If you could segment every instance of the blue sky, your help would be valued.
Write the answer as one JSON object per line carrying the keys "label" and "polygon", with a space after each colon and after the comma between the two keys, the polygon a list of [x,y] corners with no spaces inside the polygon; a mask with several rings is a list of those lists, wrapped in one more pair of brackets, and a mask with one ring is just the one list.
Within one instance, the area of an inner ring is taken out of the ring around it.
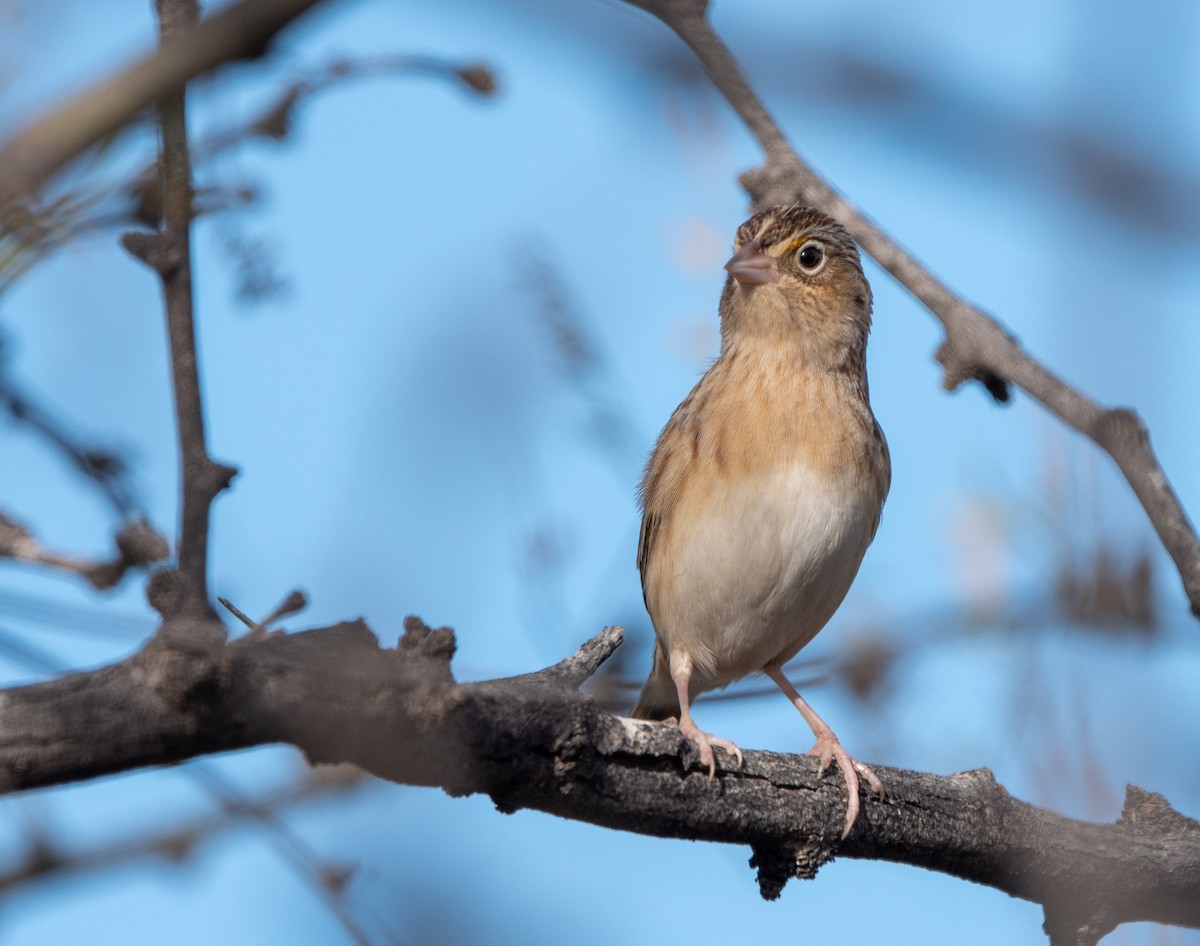
{"label": "blue sky", "polygon": [[[629,627],[632,675],[648,667],[649,628],[633,568],[638,467],[661,425],[716,351],[715,308],[728,244],[747,207],[735,175],[759,161],[755,147],[660,24],[619,2],[331,3],[284,35],[272,62],[222,72],[192,98],[195,133],[250,117],[297,71],[339,57],[413,52],[492,64],[502,91],[484,102],[431,78],[379,79],[328,92],[303,110],[285,146],[251,145],[201,172],[203,183],[259,182],[263,195],[254,210],[196,226],[199,333],[213,453],[243,471],[214,509],[212,586],[254,615],[299,585],[313,601],[294,628],[361,616],[389,643],[409,612],[457,628],[460,680],[524,672],[557,659],[608,622]],[[1194,425],[1200,249],[1200,10],[1182,0],[1135,11],[1115,2],[805,6],[768,0],[715,3],[712,17],[801,154],[959,292],[997,314],[1045,363],[1104,403],[1136,406],[1186,507],[1200,510]],[[879,536],[843,610],[804,656],[838,657],[865,631],[886,631],[904,653],[884,704],[872,710],[833,683],[804,690],[859,758],[940,773],[988,765],[1014,794],[1076,817],[1114,819],[1126,781],[1164,792],[1186,814],[1200,810],[1193,689],[1200,655],[1175,576],[1112,464],[1025,398],[998,409],[977,389],[941,393],[936,322],[870,263],[877,312],[869,356],[873,405],[892,447],[895,475]],[[667,937],[823,937],[839,931],[896,942],[1043,943],[1038,908],[982,888],[901,866],[838,861],[773,904],[760,902],[744,849],[627,836],[528,812],[500,817],[488,802],[374,782],[345,802],[315,804],[288,817],[319,856],[358,865],[348,900],[376,941],[432,942],[438,924],[445,942],[659,941]],[[84,433],[128,451],[146,507],[164,529],[174,521],[176,472],[158,287],[106,234],[77,240],[0,298],[0,319],[20,381]],[[182,867],[146,862],[13,895],[0,921],[3,942],[346,942],[346,934],[255,828],[217,837]],[[63,2],[5,7],[0,132],[148,47],[155,34],[148,4]],[[1153,548],[1164,631],[1153,645],[1074,632],[1060,622],[1025,633],[995,623],[963,633],[971,608],[999,600],[1006,616],[1046,597],[1060,547],[1099,537],[1126,554]],[[0,625],[80,669],[128,654],[152,625],[136,584],[101,601],[68,581],[10,567],[0,571]],[[32,823],[72,849],[208,810],[212,803],[176,769],[5,800],[0,855],[18,850]],[[34,439],[0,426],[0,507],[34,525],[48,545],[103,551],[113,528],[105,509]],[[747,747],[803,752],[811,737],[785,701],[775,698],[699,705],[700,724]],[[563,369],[532,290],[532,259],[550,267],[584,325],[600,368],[590,379]],[[233,232],[270,241],[288,291],[254,308],[238,302],[222,245]],[[286,781],[302,764],[290,749],[267,748],[215,762],[249,793]],[[130,634],[102,634],[95,618],[62,630],[15,613],[16,594],[126,616]],[[623,438],[608,447],[590,431],[596,395],[619,417]],[[0,661],[6,682],[38,679],[28,666]],[[1137,929],[1113,942],[1151,942]],[[136,139],[112,160],[136,159]]]}

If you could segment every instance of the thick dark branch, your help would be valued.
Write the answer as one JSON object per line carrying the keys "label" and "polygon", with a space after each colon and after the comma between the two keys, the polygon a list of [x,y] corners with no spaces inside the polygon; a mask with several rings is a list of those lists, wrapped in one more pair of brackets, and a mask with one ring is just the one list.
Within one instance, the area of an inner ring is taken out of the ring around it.
{"label": "thick dark branch", "polygon": [[186,38],[176,38],[103,83],[93,87],[26,127],[0,148],[0,206],[38,190],[50,176],[97,141],[119,129],[162,96],[182,89],[189,80],[226,62],[260,56],[275,35],[320,0],[241,0],[190,31]]}
{"label": "thick dark branch", "polygon": [[1089,943],[1122,922],[1149,920],[1200,928],[1200,825],[1174,812],[1162,798],[1132,788],[1120,821],[1107,826],[1066,819],[1012,799],[985,770],[944,777],[874,766],[888,788],[887,801],[870,798],[847,840],[839,841],[845,802],[839,779],[818,776],[815,758],[749,751],[742,770],[722,769],[713,781],[696,768],[696,749],[670,724],[636,722],[605,714],[576,685],[619,642],[619,629],[608,629],[563,663],[522,677],[459,685],[450,672],[454,636],[410,619],[396,649],[382,648],[361,621],[287,636],[277,633],[189,654],[157,641],[120,665],[4,692],[0,705],[0,792],[28,789],[266,743],[291,742],[315,762],[353,762],[390,781],[441,787],[453,794],[487,793],[503,811],[531,808],[594,824],[652,835],[749,845],[763,896],[776,897],[790,876],[809,877],[833,855],[897,861],[949,873],[1044,905],[1055,943]]}
{"label": "thick dark branch", "polygon": [[944,386],[951,391],[967,380],[978,380],[997,400],[1007,400],[1009,383],[1017,385],[1060,419],[1094,441],[1111,455],[1132,487],[1179,572],[1193,614],[1200,618],[1200,539],[1151,448],[1147,431],[1135,413],[1127,409],[1106,409],[1061,379],[1026,351],[993,317],[959,297],[818,175],[793,149],[742,73],[730,52],[706,20],[706,0],[627,0],[661,18],[695,52],[709,77],[762,145],[767,159],[762,168],[741,177],[757,208],[799,201],[818,207],[843,222],[864,250],[927,307],[943,326],[947,337],[935,356],[944,368]]}

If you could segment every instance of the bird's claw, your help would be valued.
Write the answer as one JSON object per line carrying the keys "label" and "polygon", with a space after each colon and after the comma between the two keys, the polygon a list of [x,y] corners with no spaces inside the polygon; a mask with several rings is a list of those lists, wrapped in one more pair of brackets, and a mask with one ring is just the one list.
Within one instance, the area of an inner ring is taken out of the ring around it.
{"label": "bird's claw", "polygon": [[819,760],[818,777],[822,777],[833,760],[833,752],[829,745],[818,742],[810,752],[818,756]]}
{"label": "bird's claw", "polygon": [[885,788],[881,781],[868,766],[850,757],[852,763],[857,773],[863,777],[872,791],[877,795],[880,800],[884,799],[885,795]]}
{"label": "bird's claw", "polygon": [[884,798],[884,788],[882,783],[869,767],[851,757],[845,750],[832,732],[818,736],[817,741],[809,753],[818,757],[819,765],[818,775],[822,776],[832,762],[836,761],[846,783],[848,799],[844,828],[841,837],[845,839],[854,825],[860,810],[859,785],[859,774],[880,799]]}
{"label": "bird's claw", "polygon": [[701,765],[708,769],[708,777],[710,781],[715,777],[716,765],[713,747],[722,749],[735,759],[738,768],[742,767],[744,760],[743,754],[739,747],[731,741],[714,736],[699,729],[691,719],[687,718],[679,723],[682,734],[697,746]]}

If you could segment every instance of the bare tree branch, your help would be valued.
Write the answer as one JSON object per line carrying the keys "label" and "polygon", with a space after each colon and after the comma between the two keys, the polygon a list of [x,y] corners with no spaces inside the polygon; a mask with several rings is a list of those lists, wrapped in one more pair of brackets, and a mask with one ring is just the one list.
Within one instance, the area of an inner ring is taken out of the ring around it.
{"label": "bare tree branch", "polygon": [[125,524],[116,536],[116,555],[110,560],[90,560],[45,550],[27,528],[0,511],[0,557],[68,572],[82,577],[97,590],[106,590],[115,587],[131,569],[147,566],[167,558],[169,549],[164,539],[143,519],[133,520]]}
{"label": "bare tree branch", "polygon": [[288,135],[298,105],[320,93],[349,82],[372,78],[423,75],[452,80],[471,92],[482,97],[489,97],[497,93],[498,84],[492,69],[480,63],[460,63],[435,57],[405,54],[393,54],[355,59],[343,57],[336,58],[298,78],[285,87],[272,104],[260,115],[249,121],[214,134],[196,149],[197,160],[205,160],[252,138],[283,139]]}
{"label": "bare tree branch", "polygon": [[410,619],[396,649],[382,648],[362,622],[232,643],[201,656],[203,668],[180,673],[179,652],[153,645],[121,664],[4,692],[0,705],[0,792],[10,792],[272,742],[296,744],[313,763],[349,761],[394,782],[441,787],[453,795],[487,793],[503,811],[531,808],[598,825],[651,835],[744,844],[752,849],[762,895],[775,898],[790,877],[810,877],[833,856],[890,860],[949,873],[1043,905],[1054,944],[1089,944],[1120,923],[1148,920],[1200,928],[1200,825],[1176,813],[1161,797],[1130,787],[1124,812],[1114,825],[1069,820],[1015,800],[984,770],[944,777],[876,766],[889,791],[885,802],[869,798],[849,838],[839,842],[844,803],[842,783],[819,775],[814,757],[748,751],[742,770],[722,769],[714,781],[697,768],[696,748],[672,725],[636,722],[605,714],[575,687],[621,642],[620,629],[608,628],[572,657],[536,674],[458,685],[450,672],[454,635]]}
{"label": "bare tree branch", "polygon": [[61,455],[76,470],[99,489],[118,516],[128,518],[136,514],[137,509],[125,461],[117,452],[87,444],[72,434],[67,425],[38,404],[35,399],[18,386],[8,369],[9,354],[4,338],[0,335],[0,410],[9,415],[16,423],[26,426]]}
{"label": "bare tree branch", "polygon": [[[10,208],[0,229],[0,293],[15,283],[37,264],[83,234],[95,234],[139,224],[155,226],[162,217],[162,199],[157,160],[114,180],[83,183],[61,194]],[[483,98],[494,95],[499,85],[491,68],[476,62],[457,62],[428,56],[397,54],[350,59],[342,56],[300,71],[257,115],[208,133],[190,146],[194,168],[252,140],[280,142],[288,136],[300,106],[345,83],[372,78],[430,76],[442,79]],[[229,239],[231,254],[244,270],[242,295],[252,299],[267,296],[280,282],[262,261],[263,248],[250,241]],[[253,204],[258,190],[251,182],[198,188],[194,194],[193,213],[196,218]],[[0,373],[0,405],[16,419],[32,426],[43,417],[29,399],[19,400],[10,380]],[[107,459],[105,454],[97,453],[97,460]],[[86,454],[73,461],[89,459]]]}
{"label": "bare tree branch", "polygon": [[[281,803],[268,799],[262,802],[246,798],[215,767],[194,765],[189,769],[221,803],[229,820],[248,817],[258,822],[267,829],[267,836],[290,867],[317,895],[341,924],[353,941],[361,946],[373,946],[372,941],[354,915],[345,897],[347,883],[354,872],[350,866],[332,864],[317,857],[304,842],[280,816]],[[324,780],[318,776],[308,780],[309,791],[320,788],[326,780],[329,788],[340,783],[355,784],[345,780],[354,773],[350,767],[340,767],[341,779],[331,778]],[[281,794],[280,802],[289,804],[304,798],[300,791],[293,790],[294,799]]]}
{"label": "bare tree branch", "polygon": [[355,766],[321,768],[281,788],[267,791],[252,799],[222,792],[220,811],[191,819],[172,828],[138,837],[124,838],[89,849],[65,849],[56,844],[38,827],[29,832],[27,848],[12,865],[0,872],[0,894],[8,895],[51,876],[60,877],[103,870],[132,861],[148,858],[160,858],[175,864],[183,863],[201,844],[220,833],[251,821],[263,822],[274,832],[281,811],[308,802],[346,793],[361,786],[364,778]]}
{"label": "bare tree branch", "polygon": [[1135,412],[1125,408],[1104,408],[1057,376],[1025,350],[991,315],[961,299],[832,187],[798,156],[745,78],[733,56],[706,20],[707,0],[625,0],[659,17],[695,52],[707,74],[765,150],[765,165],[741,177],[757,208],[800,200],[828,212],[847,227],[861,247],[929,309],[942,325],[947,337],[935,356],[944,368],[943,385],[949,392],[969,380],[980,381],[997,400],[1007,401],[1009,383],[1017,385],[1059,418],[1108,452],[1128,481],[1179,572],[1193,614],[1200,619],[1200,539],[1150,447],[1148,430]]}
{"label": "bare tree branch", "polygon": [[[198,783],[221,807],[221,815],[199,819],[181,828],[137,838],[124,839],[97,849],[81,852],[61,851],[39,831],[32,832],[28,849],[19,864],[0,873],[0,894],[51,875],[106,868],[130,859],[155,855],[180,862],[207,836],[247,818],[258,822],[265,830],[266,837],[290,868],[313,889],[357,944],[371,946],[371,940],[360,925],[346,897],[346,887],[355,870],[349,865],[332,863],[320,857],[279,815],[279,809],[319,793],[348,788],[362,781],[363,773],[356,766],[327,767],[309,772],[308,777],[287,788],[257,799],[246,796],[214,767],[198,763],[182,768],[182,773]],[[27,666],[57,675],[63,672],[58,661],[0,627],[0,650]],[[302,591],[293,591],[259,624],[243,617],[260,638],[272,622],[303,609],[308,603]],[[0,553],[4,545],[6,524],[0,515]],[[241,642],[252,639],[248,634]]]}

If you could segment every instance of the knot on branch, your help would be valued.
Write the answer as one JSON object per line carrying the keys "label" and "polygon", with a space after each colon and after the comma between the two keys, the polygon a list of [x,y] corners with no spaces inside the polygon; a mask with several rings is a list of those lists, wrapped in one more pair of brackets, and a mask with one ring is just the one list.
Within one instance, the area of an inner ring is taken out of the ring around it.
{"label": "knot on branch", "polygon": [[962,358],[949,338],[938,349],[935,355],[936,360],[943,366],[944,372],[942,386],[948,392],[954,391],[967,381],[979,381],[997,403],[1008,403],[1011,396],[1009,382],[991,370],[968,359]]}
{"label": "knot on branch", "polygon": [[36,540],[26,527],[0,512],[0,557],[20,559],[32,558],[40,551]]}
{"label": "knot on branch", "polygon": [[1044,904],[1044,918],[1043,928],[1049,938],[1050,946],[1094,946],[1117,926],[1103,906],[1098,904],[1091,909],[1085,909],[1082,904],[1075,902],[1065,906],[1056,902]]}
{"label": "knot on branch", "polygon": [[145,592],[147,601],[155,611],[162,615],[177,613],[181,608],[186,589],[182,578],[175,568],[158,568],[151,573],[147,582]]}
{"label": "knot on branch", "polygon": [[1106,450],[1115,457],[1126,455],[1132,450],[1145,451],[1149,444],[1149,435],[1144,423],[1136,412],[1127,408],[1115,408],[1104,411],[1095,425],[1093,432],[1094,439]]}
{"label": "knot on branch", "polygon": [[764,900],[771,901],[778,899],[788,880],[795,878],[803,880],[814,879],[820,867],[834,858],[832,847],[825,843],[813,839],[796,845],[773,846],[763,845],[753,847],[753,855],[749,862],[750,866],[756,869],[760,893]]}
{"label": "knot on branch", "polygon": [[456,70],[456,75],[465,86],[480,96],[489,97],[497,93],[498,85],[495,75],[486,65],[479,63],[464,66]]}
{"label": "knot on branch", "polygon": [[[188,647],[201,646],[205,648],[223,647],[227,639],[225,628],[216,618],[208,600],[200,594],[177,567],[163,567],[153,571],[148,579],[145,592],[148,603],[163,617],[163,622],[156,634],[164,643]],[[181,630],[184,618],[192,619],[187,630]],[[201,640],[194,639],[195,633],[201,633]]]}
{"label": "knot on branch", "polygon": [[117,534],[115,541],[123,563],[128,567],[147,565],[166,559],[171,552],[168,543],[150,524],[144,517],[127,523]]}
{"label": "knot on branch", "polygon": [[1183,815],[1173,808],[1164,796],[1158,793],[1147,791],[1135,785],[1127,785],[1125,800],[1121,814],[1116,823],[1159,835],[1174,835],[1182,833],[1200,834],[1200,822]]}
{"label": "knot on branch", "polygon": [[120,241],[123,248],[135,258],[162,276],[165,276],[175,271],[184,263],[185,255],[179,240],[174,239],[163,233],[149,233],[141,231],[130,231],[121,236]]}
{"label": "knot on branch", "polygon": [[402,657],[413,659],[433,659],[444,663],[448,669],[456,650],[456,643],[453,630],[449,627],[431,628],[418,617],[409,615],[404,621],[405,632],[398,642],[397,651]]}
{"label": "knot on branch", "polygon": [[97,591],[106,591],[118,585],[129,570],[149,565],[167,558],[171,552],[167,542],[144,518],[127,522],[115,537],[118,555],[114,560],[89,564],[82,571],[83,576]]}
{"label": "knot on branch", "polygon": [[226,636],[223,626],[215,618],[190,616],[180,617],[167,616],[158,632],[132,660],[133,671],[149,692],[172,708],[199,717],[217,705],[226,681],[221,655]]}

